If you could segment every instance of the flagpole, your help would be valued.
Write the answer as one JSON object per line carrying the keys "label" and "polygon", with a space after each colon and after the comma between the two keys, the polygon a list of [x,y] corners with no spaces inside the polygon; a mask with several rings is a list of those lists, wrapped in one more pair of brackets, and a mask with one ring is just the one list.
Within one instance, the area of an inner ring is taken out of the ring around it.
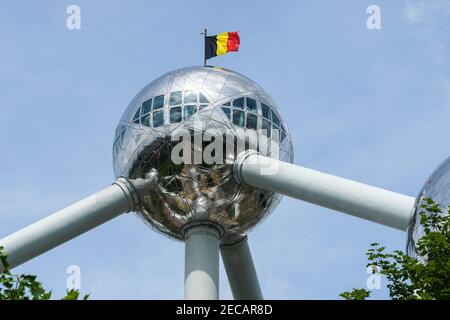
{"label": "flagpole", "polygon": [[206,53],[206,40],[207,34],[207,30],[205,27],[204,31],[203,35],[204,33],[204,66],[205,68],[207,64]]}

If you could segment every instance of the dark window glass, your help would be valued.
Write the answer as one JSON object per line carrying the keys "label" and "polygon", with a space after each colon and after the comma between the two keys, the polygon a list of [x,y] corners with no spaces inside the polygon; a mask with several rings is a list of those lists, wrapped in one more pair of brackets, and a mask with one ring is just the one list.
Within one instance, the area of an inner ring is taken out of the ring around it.
{"label": "dark window glass", "polygon": [[284,140],[286,137],[286,135],[284,131],[281,131],[281,141],[285,141]]}
{"label": "dark window glass", "polygon": [[263,117],[270,120],[270,114],[271,110],[270,110],[269,106],[265,105],[266,104],[261,103],[261,106]]}
{"label": "dark window glass", "polygon": [[197,92],[193,91],[186,91],[184,95],[184,102],[185,104],[189,103],[193,103],[196,104],[197,102]]}
{"label": "dark window glass", "polygon": [[153,112],[153,127],[159,127],[163,125],[164,125],[164,111],[162,110],[158,111]]}
{"label": "dark window glass", "polygon": [[182,92],[180,91],[176,91],[171,93],[170,98],[169,105],[172,106],[181,104],[182,96]]}
{"label": "dark window glass", "polygon": [[140,122],[139,118],[133,121],[133,122],[137,124],[141,123]]}
{"label": "dark window glass", "polygon": [[257,116],[253,114],[248,113],[247,116],[247,120],[246,127],[249,129],[257,129]]}
{"label": "dark window glass", "polygon": [[233,106],[239,108],[243,109],[244,107],[244,98],[240,98],[233,101]]}
{"label": "dark window glass", "polygon": [[192,116],[196,111],[196,106],[194,105],[185,105],[184,108],[184,118],[185,120]]}
{"label": "dark window glass", "polygon": [[234,124],[239,126],[244,127],[245,119],[245,114],[243,111],[237,110],[233,110],[233,122]]}
{"label": "dark window glass", "polygon": [[178,123],[182,121],[182,111],[181,107],[174,107],[170,109],[170,122],[173,123]]}
{"label": "dark window glass", "polygon": [[247,97],[246,99],[246,103],[247,109],[248,110],[252,112],[257,112],[257,107],[256,100]]}
{"label": "dark window glass", "polygon": [[231,102],[230,101],[222,104],[225,106],[231,106]]}
{"label": "dark window glass", "polygon": [[200,103],[209,103],[208,99],[201,93],[199,94],[200,98]]}
{"label": "dark window glass", "polygon": [[147,126],[151,127],[150,126],[150,114],[148,114],[144,116],[141,119],[141,124]]}
{"label": "dark window glass", "polygon": [[152,103],[152,99],[148,99],[150,100],[145,101],[142,106],[142,114],[146,114],[150,112],[151,110]]}
{"label": "dark window glass", "polygon": [[262,125],[263,135],[264,133],[267,137],[271,137],[271,125],[269,121],[264,119]]}
{"label": "dark window glass", "polygon": [[140,107],[136,112],[133,118],[133,120],[139,119],[140,115],[140,109],[141,111]]}
{"label": "dark window glass", "polygon": [[222,107],[222,109],[228,118],[231,119],[231,113],[230,108]]}
{"label": "dark window glass", "polygon": [[272,120],[275,125],[280,126],[280,122],[278,117],[274,112],[273,110],[272,112]]}
{"label": "dark window glass", "polygon": [[164,95],[159,95],[154,98],[153,106],[153,110],[156,110],[162,108],[164,105]]}

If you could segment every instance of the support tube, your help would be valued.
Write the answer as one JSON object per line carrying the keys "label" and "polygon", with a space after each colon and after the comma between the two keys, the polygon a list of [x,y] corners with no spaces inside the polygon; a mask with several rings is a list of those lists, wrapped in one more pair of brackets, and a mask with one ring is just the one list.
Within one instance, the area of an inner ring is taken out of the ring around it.
{"label": "support tube", "polygon": [[[11,269],[68,241],[114,218],[123,213],[136,210],[139,205],[139,193],[148,191],[152,186],[153,175],[145,179],[138,179],[131,182],[124,178],[120,178],[112,185],[80,201],[14,233],[0,240],[0,245],[8,256],[7,260]],[[3,271],[3,266],[0,262],[0,271]]]}
{"label": "support tube", "polygon": [[403,231],[407,230],[412,214],[415,198],[405,195],[321,172],[274,159],[247,151],[240,154],[237,158],[234,165],[234,174],[237,181],[259,188],[268,190],[332,209]]}
{"label": "support tube", "polygon": [[222,258],[234,300],[263,300],[263,297],[255,268],[248,243],[247,237],[245,237],[238,242],[230,245],[224,244],[220,246],[220,250]]}

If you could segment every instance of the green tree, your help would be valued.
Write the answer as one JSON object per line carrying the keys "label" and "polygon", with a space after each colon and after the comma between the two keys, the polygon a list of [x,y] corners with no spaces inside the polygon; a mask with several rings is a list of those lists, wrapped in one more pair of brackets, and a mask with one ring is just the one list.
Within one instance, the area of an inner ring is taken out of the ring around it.
{"label": "green tree", "polygon": [[[424,234],[416,243],[417,256],[411,256],[402,251],[398,250],[386,254],[386,248],[377,243],[373,243],[367,253],[368,259],[368,266],[378,266],[381,274],[385,276],[388,282],[387,286],[390,296],[394,300],[450,300],[450,205],[446,213],[430,199],[424,199],[421,205],[420,222],[423,227]],[[354,289],[339,295],[347,300],[364,300],[370,295],[370,291],[363,289]]]}
{"label": "green tree", "polygon": [[[0,274],[0,300],[50,300],[52,292],[44,289],[42,284],[37,279],[36,275],[20,274],[12,274],[10,270],[6,255],[3,250],[3,247],[0,247],[0,261],[4,269]],[[80,293],[78,290],[67,290],[66,296],[63,297],[62,300],[78,300]],[[89,299],[89,295],[84,295],[83,300]]]}

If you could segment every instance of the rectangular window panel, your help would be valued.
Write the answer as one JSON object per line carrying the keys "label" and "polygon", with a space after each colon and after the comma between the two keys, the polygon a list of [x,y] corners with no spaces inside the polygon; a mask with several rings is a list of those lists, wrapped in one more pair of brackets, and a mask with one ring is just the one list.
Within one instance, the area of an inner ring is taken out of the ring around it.
{"label": "rectangular window panel", "polygon": [[153,110],[161,109],[164,105],[164,95],[159,95],[154,98],[153,106]]}
{"label": "rectangular window panel", "polygon": [[222,107],[222,109],[228,118],[231,119],[231,112],[230,108]]}
{"label": "rectangular window panel", "polygon": [[263,117],[270,120],[271,119],[270,117],[271,111],[269,107],[270,106],[264,105],[266,104],[261,103],[261,106]]}
{"label": "rectangular window panel", "polygon": [[151,110],[152,103],[152,99],[150,99],[146,101],[142,104],[142,114],[146,114],[150,112]]}
{"label": "rectangular window panel", "polygon": [[247,120],[246,127],[249,129],[257,129],[257,116],[253,114],[248,113],[247,116]]}
{"label": "rectangular window panel", "polygon": [[264,118],[262,125],[263,135],[264,133],[267,137],[271,137],[271,125],[269,121],[265,119]]}
{"label": "rectangular window panel", "polygon": [[181,107],[174,107],[170,109],[170,123],[178,123],[182,121],[182,111]]}
{"label": "rectangular window panel", "polygon": [[243,109],[244,107],[244,98],[240,98],[233,101],[233,106],[238,108]]}
{"label": "rectangular window panel", "polygon": [[150,114],[148,114],[144,116],[141,119],[141,124],[147,126],[151,127],[150,126]]}
{"label": "rectangular window panel", "polygon": [[231,102],[230,101],[222,104],[225,106],[231,106]]}
{"label": "rectangular window panel", "polygon": [[159,127],[163,125],[164,125],[164,111],[162,110],[157,111],[153,112],[153,127]]}
{"label": "rectangular window panel", "polygon": [[184,96],[184,104],[192,103],[196,104],[197,102],[197,92],[193,91],[185,91]]}
{"label": "rectangular window panel", "polygon": [[277,126],[280,126],[280,122],[278,117],[274,112],[273,110],[272,113],[272,119],[273,123]]}
{"label": "rectangular window panel", "polygon": [[234,124],[239,126],[244,127],[245,119],[245,114],[243,111],[237,110],[233,110],[233,122]]}
{"label": "rectangular window panel", "polygon": [[246,103],[247,109],[248,110],[252,112],[257,112],[257,107],[256,100],[247,97],[246,99]]}
{"label": "rectangular window panel", "polygon": [[185,105],[184,108],[184,118],[185,120],[189,118],[195,113],[197,108],[196,107],[195,105]]}
{"label": "rectangular window panel", "polygon": [[182,92],[180,91],[176,91],[171,93],[170,98],[169,104],[170,106],[179,105],[181,104],[182,96]]}

